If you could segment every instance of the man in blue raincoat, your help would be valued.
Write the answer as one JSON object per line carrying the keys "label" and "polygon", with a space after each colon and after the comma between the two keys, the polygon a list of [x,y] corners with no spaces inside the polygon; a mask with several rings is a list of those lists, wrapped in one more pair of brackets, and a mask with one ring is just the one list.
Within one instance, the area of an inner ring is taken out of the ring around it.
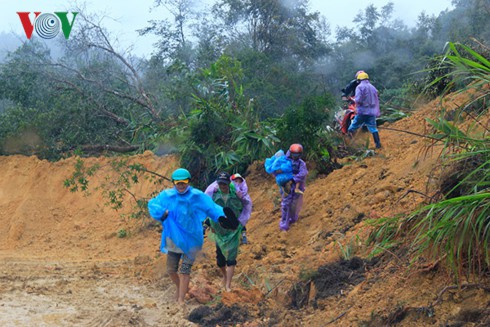
{"label": "man in blue raincoat", "polygon": [[[167,254],[167,271],[176,286],[176,301],[180,304],[184,304],[185,297],[189,286],[191,269],[197,254],[202,248],[203,242],[202,223],[208,217],[227,229],[236,229],[239,222],[232,212],[214,203],[210,197],[189,185],[191,175],[185,168],[179,168],[172,173],[172,180],[174,187],[163,191],[157,196],[149,201],[148,206],[150,216],[162,223],[163,228],[161,238],[161,251]],[[182,262],[179,269],[179,263],[182,259]]]}

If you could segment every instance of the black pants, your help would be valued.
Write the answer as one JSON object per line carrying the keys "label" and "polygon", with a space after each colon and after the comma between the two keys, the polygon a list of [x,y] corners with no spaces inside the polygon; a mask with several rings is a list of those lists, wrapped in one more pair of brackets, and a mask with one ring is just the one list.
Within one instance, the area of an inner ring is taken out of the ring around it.
{"label": "black pants", "polygon": [[226,259],[222,253],[221,249],[216,245],[216,252],[217,266],[221,268],[227,266],[236,266],[237,262],[235,258],[235,260],[226,260]]}

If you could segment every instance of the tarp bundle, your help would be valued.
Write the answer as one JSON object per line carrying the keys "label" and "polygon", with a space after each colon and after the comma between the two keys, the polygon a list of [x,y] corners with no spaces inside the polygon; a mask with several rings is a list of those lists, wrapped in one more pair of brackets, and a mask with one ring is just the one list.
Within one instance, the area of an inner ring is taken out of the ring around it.
{"label": "tarp bundle", "polygon": [[279,169],[283,172],[275,175],[277,185],[283,185],[289,181],[293,179],[292,166],[291,161],[287,159],[286,155],[285,155],[283,150],[279,150],[279,151],[275,153],[272,157],[265,159],[265,169],[267,173],[272,174]]}

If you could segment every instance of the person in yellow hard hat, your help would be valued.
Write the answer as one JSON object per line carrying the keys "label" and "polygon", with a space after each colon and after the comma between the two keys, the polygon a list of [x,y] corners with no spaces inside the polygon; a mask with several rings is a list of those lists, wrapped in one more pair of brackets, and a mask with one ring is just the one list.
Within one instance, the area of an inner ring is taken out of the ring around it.
{"label": "person in yellow hard hat", "polygon": [[370,83],[368,74],[365,72],[361,72],[356,76],[359,83],[355,90],[355,98],[357,113],[348,129],[348,133],[351,135],[359,128],[365,125],[373,136],[374,142],[377,149],[382,147],[380,140],[379,133],[376,124],[376,118],[380,116],[380,111],[378,93],[377,89]]}

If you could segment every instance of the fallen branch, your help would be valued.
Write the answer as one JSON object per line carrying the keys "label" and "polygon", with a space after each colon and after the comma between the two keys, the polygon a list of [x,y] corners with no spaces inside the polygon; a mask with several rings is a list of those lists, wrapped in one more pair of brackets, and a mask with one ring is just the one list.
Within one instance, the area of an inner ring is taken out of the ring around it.
{"label": "fallen branch", "polygon": [[120,146],[106,145],[82,145],[80,147],[82,151],[92,152],[96,152],[98,153],[106,151],[116,152],[121,153],[125,153],[135,151],[137,150],[141,147],[137,145]]}
{"label": "fallen branch", "polygon": [[412,132],[409,131],[392,128],[390,127],[378,126],[378,129],[382,129],[405,133],[423,138],[425,138],[430,139],[434,141],[438,142],[442,141],[440,139],[425,135]]}
{"label": "fallen branch", "polygon": [[335,322],[344,316],[350,309],[351,308],[354,306],[352,305],[349,307],[348,307],[346,311],[345,311],[335,318],[326,323],[326,325],[327,325],[331,324]]}
{"label": "fallen branch", "polygon": [[438,294],[437,298],[435,300],[430,306],[434,306],[442,302],[442,297],[446,291],[453,289],[457,289],[461,288],[463,290],[476,288],[477,289],[482,289],[486,291],[486,292],[490,292],[490,287],[483,286],[482,284],[465,284],[463,285],[452,285],[444,287]]}
{"label": "fallen branch", "polygon": [[286,279],[284,278],[281,280],[273,287],[263,296],[266,297],[275,289]]}
{"label": "fallen branch", "polygon": [[398,202],[400,201],[409,194],[411,193],[415,193],[423,196],[429,199],[431,204],[435,200],[435,196],[439,194],[437,192],[435,195],[431,196],[428,195],[419,191],[413,190],[411,189],[409,190],[397,200],[396,204],[400,203]]}
{"label": "fallen branch", "polygon": [[442,302],[442,297],[448,290],[461,288],[462,289],[482,289],[486,291],[486,292],[490,292],[490,287],[487,287],[480,284],[466,284],[464,285],[452,285],[444,287],[439,293],[435,301],[427,306],[417,307],[407,307],[398,309],[387,318],[388,319],[387,323],[391,324],[390,325],[400,321],[405,317],[408,312],[415,312],[424,314],[428,317],[432,317],[435,313],[434,306]]}

